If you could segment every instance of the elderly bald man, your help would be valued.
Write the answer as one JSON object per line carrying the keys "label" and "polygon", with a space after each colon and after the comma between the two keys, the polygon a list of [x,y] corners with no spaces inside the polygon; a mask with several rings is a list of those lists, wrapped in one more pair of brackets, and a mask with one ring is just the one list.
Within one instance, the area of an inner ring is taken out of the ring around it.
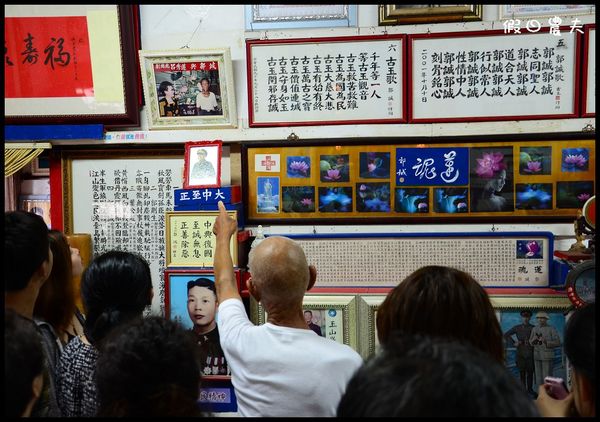
{"label": "elderly bald man", "polygon": [[337,406],[349,380],[362,363],[362,358],[350,347],[320,336],[309,328],[303,316],[302,302],[305,292],[314,285],[316,278],[315,266],[309,266],[302,248],[293,240],[283,237],[269,237],[260,243],[249,255],[249,269],[252,277],[246,282],[250,294],[263,305],[268,316],[266,324],[256,326],[249,320],[235,282],[232,259],[229,248],[231,236],[237,232],[237,222],[227,214],[224,204],[219,200],[219,214],[215,222],[213,231],[217,237],[214,262],[215,280],[219,305],[217,323],[221,334],[220,342],[232,374],[232,381],[237,397],[238,411],[241,416],[335,416]]}

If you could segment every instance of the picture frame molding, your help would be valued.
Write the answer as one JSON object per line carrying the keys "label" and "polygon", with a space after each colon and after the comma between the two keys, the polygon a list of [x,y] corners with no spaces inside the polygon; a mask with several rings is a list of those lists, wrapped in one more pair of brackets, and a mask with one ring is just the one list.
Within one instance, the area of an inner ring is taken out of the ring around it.
{"label": "picture frame molding", "polygon": [[[254,5],[245,5],[245,27],[246,31],[270,30],[275,29],[291,29],[325,27],[353,27],[357,25],[357,13],[358,5],[334,5],[337,6],[343,6],[343,10],[342,14],[327,13],[326,7],[333,5],[286,5],[287,9],[291,8],[297,11],[295,15],[291,14],[286,16],[275,16],[269,17],[260,15],[261,11],[261,6],[278,6],[276,5]],[[319,8],[322,8],[319,14]]]}
{"label": "picture frame molding", "polygon": [[483,4],[471,4],[469,5],[442,5],[431,7],[405,8],[400,5],[378,5],[378,22],[379,26],[392,25],[455,22],[482,21]]}
{"label": "picture frame molding", "polygon": [[[513,19],[518,18],[547,18],[555,16],[569,16],[588,15],[594,13],[593,8],[596,6],[582,7],[585,5],[572,5],[575,6],[580,6],[574,11],[572,11],[561,9],[560,5],[499,5],[499,11],[498,12],[499,20]],[[526,6],[525,10],[527,6],[539,9],[538,11],[527,11],[523,10],[519,13],[518,6]],[[554,10],[551,9],[554,6]],[[517,6],[517,8],[512,7]]]}
{"label": "picture frame molding", "polygon": [[387,296],[386,294],[358,294],[359,318],[359,324],[358,328],[359,338],[359,352],[364,359],[366,359],[373,354],[376,353],[379,342],[378,343],[376,328],[376,312]]}

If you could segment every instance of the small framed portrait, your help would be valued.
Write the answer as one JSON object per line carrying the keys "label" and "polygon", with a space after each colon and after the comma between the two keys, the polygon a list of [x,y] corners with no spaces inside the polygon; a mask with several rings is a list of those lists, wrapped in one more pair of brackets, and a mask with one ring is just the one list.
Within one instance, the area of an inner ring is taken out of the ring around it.
{"label": "small framed portrait", "polygon": [[174,51],[157,51],[143,50],[139,52],[148,121],[149,129],[164,129],[183,128],[187,129],[218,128],[237,128],[237,118],[231,57],[229,47],[219,49],[195,50],[185,49]]}
{"label": "small framed portrait", "polygon": [[36,214],[42,217],[49,228],[51,228],[50,207],[51,202],[50,195],[19,195],[19,210],[31,212]]}
{"label": "small framed portrait", "polygon": [[385,299],[387,295],[379,294],[362,294],[358,296],[358,310],[359,316],[358,329],[359,337],[358,341],[359,345],[359,352],[364,359],[366,359],[377,351],[379,344],[376,322],[377,311],[379,307]]}
{"label": "small framed portrait", "polygon": [[500,324],[504,339],[506,366],[532,398],[536,398],[538,389],[546,376],[560,377],[569,381],[570,375],[568,371],[567,359],[564,353],[564,331],[569,311],[573,306],[567,297],[555,295],[529,295],[525,296],[495,295],[491,294],[490,298]]}
{"label": "small framed portrait", "polygon": [[[303,306],[303,315],[308,327],[319,335],[349,346],[358,351],[357,336],[357,304],[355,295],[331,294],[312,294],[308,293],[304,295]],[[254,322],[260,325],[267,321],[267,313],[262,305],[251,298],[251,315]]]}
{"label": "small framed portrait", "polygon": [[213,270],[180,270],[166,269],[165,274],[165,317],[176,321],[195,334],[200,351],[200,356],[202,376],[230,376],[230,370],[220,345],[220,339],[217,324],[218,302],[216,292]]}
{"label": "small framed portrait", "polygon": [[197,188],[220,187],[222,143],[221,141],[200,141],[198,142],[187,142],[185,145],[184,168],[184,177],[183,184],[185,189]]}

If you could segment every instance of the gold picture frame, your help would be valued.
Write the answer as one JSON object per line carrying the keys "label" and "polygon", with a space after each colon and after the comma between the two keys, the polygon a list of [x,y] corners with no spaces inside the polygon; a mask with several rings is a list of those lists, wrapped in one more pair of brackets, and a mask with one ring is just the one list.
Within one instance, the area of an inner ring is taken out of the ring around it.
{"label": "gold picture frame", "polygon": [[[357,304],[356,295],[340,294],[312,294],[308,293],[304,296],[303,305],[303,309],[312,311],[315,320],[321,328],[322,336],[347,345],[351,347],[358,352],[359,347],[357,341]],[[267,322],[267,315],[263,306],[252,297],[250,301],[251,317],[252,321],[257,325],[261,325]],[[317,318],[317,310],[319,313]]]}
{"label": "gold picture frame", "polygon": [[[214,223],[220,211],[167,211],[165,215],[166,257],[166,267],[213,267],[214,249],[216,242],[216,237],[212,231]],[[238,265],[237,242],[237,236],[231,236],[230,250],[234,267]],[[227,211],[228,215],[237,220],[237,211]]]}
{"label": "gold picture frame", "polygon": [[359,320],[358,324],[359,342],[359,352],[364,359],[366,359],[377,351],[379,344],[377,335],[376,318],[377,311],[379,307],[388,295],[382,294],[362,294],[358,296],[358,308]]}
{"label": "gold picture frame", "polygon": [[426,23],[461,22],[468,21],[482,21],[483,4],[468,4],[466,5],[379,5],[379,25],[421,24]]}

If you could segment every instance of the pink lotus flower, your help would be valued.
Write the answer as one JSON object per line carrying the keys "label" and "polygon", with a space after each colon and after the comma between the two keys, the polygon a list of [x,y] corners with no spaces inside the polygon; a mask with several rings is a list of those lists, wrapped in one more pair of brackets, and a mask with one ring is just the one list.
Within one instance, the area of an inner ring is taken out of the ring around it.
{"label": "pink lotus flower", "polygon": [[372,163],[368,163],[370,164],[367,164],[368,171],[369,173],[375,171],[377,167],[376,164]]}
{"label": "pink lotus flower", "polygon": [[527,168],[523,170],[528,173],[536,173],[541,171],[541,163],[537,161],[529,161],[527,164]]}
{"label": "pink lotus flower", "polygon": [[428,209],[428,204],[424,202],[420,202],[417,206],[418,210],[423,210],[423,211]]}
{"label": "pink lotus flower", "polygon": [[457,205],[457,210],[460,211],[466,211],[467,207],[467,204],[464,202],[459,202]]}
{"label": "pink lotus flower", "polygon": [[309,166],[303,161],[292,161],[290,165],[290,170],[291,170],[299,172],[306,174],[309,168]]}
{"label": "pink lotus flower", "polygon": [[340,173],[340,171],[336,169],[330,169],[328,170],[327,171],[327,176],[324,176],[324,179],[329,180],[338,180],[341,178]]}
{"label": "pink lotus flower", "polygon": [[311,206],[313,202],[310,198],[305,198],[301,200],[301,204],[307,207]]}
{"label": "pink lotus flower", "polygon": [[578,167],[583,167],[587,161],[587,160],[582,154],[572,155],[574,154],[570,154],[566,156],[564,161],[565,163],[570,165],[574,165]]}
{"label": "pink lotus flower", "polygon": [[590,198],[590,194],[586,193],[583,193],[577,196],[577,198],[581,201],[583,202],[589,199]]}
{"label": "pink lotus flower", "polygon": [[535,256],[540,250],[540,248],[539,244],[535,241],[531,241],[526,244],[526,248],[528,252],[526,254],[527,257]]}
{"label": "pink lotus flower", "polygon": [[476,159],[477,165],[476,172],[478,176],[486,178],[490,178],[494,176],[494,172],[501,170],[506,168],[506,166],[502,161],[504,157],[502,153],[496,152],[491,153],[484,153],[482,158]]}

